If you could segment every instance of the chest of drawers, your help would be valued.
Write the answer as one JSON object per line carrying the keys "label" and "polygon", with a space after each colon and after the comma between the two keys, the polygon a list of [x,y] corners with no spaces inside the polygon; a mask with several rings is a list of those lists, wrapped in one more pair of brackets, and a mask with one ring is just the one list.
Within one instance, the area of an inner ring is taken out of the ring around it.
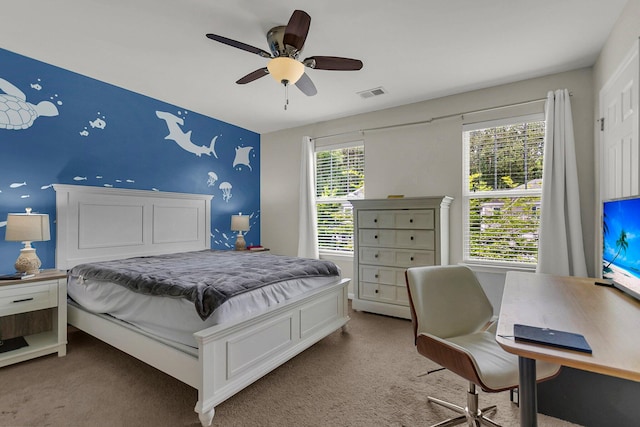
{"label": "chest of drawers", "polygon": [[449,207],[453,199],[447,196],[413,198],[352,200],[354,219],[354,298],[352,304],[354,309],[410,319],[410,313],[404,273],[407,267],[430,265],[443,265],[448,263],[449,217]]}

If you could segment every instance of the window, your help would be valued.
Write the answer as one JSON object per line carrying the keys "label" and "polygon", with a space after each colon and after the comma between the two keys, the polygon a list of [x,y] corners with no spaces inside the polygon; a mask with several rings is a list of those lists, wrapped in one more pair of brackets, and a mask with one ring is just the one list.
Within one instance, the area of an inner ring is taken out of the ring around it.
{"label": "window", "polygon": [[348,200],[353,199],[364,198],[364,148],[363,141],[335,146],[316,147],[316,194],[319,252],[330,252],[353,254],[353,224],[352,207]]}
{"label": "window", "polygon": [[463,126],[464,160],[465,178],[463,192],[465,206],[464,251],[464,261],[480,263],[535,265],[537,261],[538,235],[542,186],[545,123],[542,113],[497,121],[477,123]]}

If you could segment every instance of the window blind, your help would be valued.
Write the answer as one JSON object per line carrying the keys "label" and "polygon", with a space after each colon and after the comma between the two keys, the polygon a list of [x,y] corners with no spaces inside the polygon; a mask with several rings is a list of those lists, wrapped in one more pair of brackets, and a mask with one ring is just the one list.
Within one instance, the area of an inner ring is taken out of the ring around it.
{"label": "window blind", "polygon": [[361,141],[350,145],[342,145],[338,148],[316,150],[316,194],[318,233],[318,243],[320,251],[333,251],[349,253],[353,253],[353,219],[350,199],[364,198],[364,146]]}
{"label": "window blind", "polygon": [[463,129],[466,180],[463,191],[465,206],[464,259],[473,262],[532,264],[537,263],[538,234],[542,185],[545,123],[541,115],[535,115],[472,125]]}

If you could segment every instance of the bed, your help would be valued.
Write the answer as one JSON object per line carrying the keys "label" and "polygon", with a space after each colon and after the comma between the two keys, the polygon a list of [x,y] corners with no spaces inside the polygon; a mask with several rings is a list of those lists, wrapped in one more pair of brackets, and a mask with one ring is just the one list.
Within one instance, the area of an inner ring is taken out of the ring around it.
{"label": "bed", "polygon": [[[346,326],[348,321],[347,294],[348,279],[337,276],[323,283],[308,285],[303,293],[287,294],[286,300],[255,308],[248,314],[234,312],[204,324],[204,328],[181,340],[171,336],[163,336],[156,331],[87,309],[73,301],[68,303],[68,323],[133,356],[197,389],[198,397],[195,409],[203,426],[211,426],[217,405],[333,332]],[[132,258],[173,254],[210,252],[211,196],[56,184],[56,229],[57,233],[56,268],[66,271],[80,265]],[[265,257],[261,254],[246,253],[235,256]],[[70,277],[71,288],[80,283],[77,278]],[[227,300],[241,305],[234,297]]]}

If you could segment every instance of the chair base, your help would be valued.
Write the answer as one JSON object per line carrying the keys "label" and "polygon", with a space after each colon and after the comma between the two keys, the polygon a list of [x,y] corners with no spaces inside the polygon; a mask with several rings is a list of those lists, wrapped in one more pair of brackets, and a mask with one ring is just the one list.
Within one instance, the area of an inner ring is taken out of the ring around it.
{"label": "chair base", "polygon": [[482,409],[478,409],[478,394],[473,383],[469,383],[467,395],[467,407],[465,408],[443,400],[428,396],[428,401],[447,408],[461,414],[460,416],[447,419],[430,427],[446,427],[458,425],[465,423],[470,427],[480,427],[483,425],[494,427],[501,427],[496,423],[485,415],[490,412],[495,412],[497,409],[496,404]]}

